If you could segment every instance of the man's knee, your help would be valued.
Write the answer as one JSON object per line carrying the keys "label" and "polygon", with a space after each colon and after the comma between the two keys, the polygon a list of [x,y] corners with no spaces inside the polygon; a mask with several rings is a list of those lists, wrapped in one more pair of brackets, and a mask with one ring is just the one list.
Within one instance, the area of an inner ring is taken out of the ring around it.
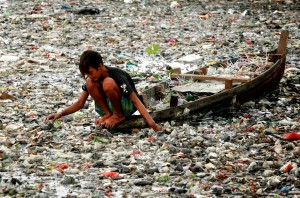
{"label": "man's knee", "polygon": [[92,80],[88,78],[86,82],[86,87],[90,93],[90,90],[92,90],[96,87],[98,87],[98,83],[93,81]]}
{"label": "man's knee", "polygon": [[114,80],[114,79],[108,77],[104,79],[103,82],[103,88],[104,92],[115,90],[117,87],[118,89],[118,87],[115,81]]}

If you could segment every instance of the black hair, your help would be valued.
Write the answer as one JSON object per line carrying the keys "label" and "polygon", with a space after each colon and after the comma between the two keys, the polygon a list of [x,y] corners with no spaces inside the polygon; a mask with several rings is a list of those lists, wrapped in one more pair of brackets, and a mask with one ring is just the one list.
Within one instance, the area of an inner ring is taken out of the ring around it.
{"label": "black hair", "polygon": [[103,64],[102,56],[98,52],[91,50],[85,50],[80,57],[79,69],[83,77],[86,75],[84,74],[88,74],[89,68],[90,67],[95,68],[97,71],[100,63],[102,66]]}

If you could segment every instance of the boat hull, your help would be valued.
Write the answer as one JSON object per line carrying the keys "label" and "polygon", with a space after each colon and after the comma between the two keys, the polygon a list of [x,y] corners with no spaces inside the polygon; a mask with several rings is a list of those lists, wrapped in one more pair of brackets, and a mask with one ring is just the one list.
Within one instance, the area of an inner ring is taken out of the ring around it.
{"label": "boat hull", "polygon": [[[224,90],[218,93],[181,105],[158,111],[153,112],[150,114],[155,121],[158,122],[170,120],[175,120],[186,116],[194,112],[201,112],[216,111],[244,103],[260,96],[264,93],[268,91],[276,89],[284,73],[285,68],[286,56],[286,49],[288,33],[286,30],[282,32],[277,51],[271,52],[268,54],[270,58],[273,62],[273,65],[263,73],[249,81],[250,82],[243,83],[233,88]],[[128,128],[141,128],[147,126],[147,124],[144,119],[140,116],[131,116],[115,128],[117,129]],[[147,93],[155,94],[154,88]],[[167,85],[163,83],[163,87]]]}

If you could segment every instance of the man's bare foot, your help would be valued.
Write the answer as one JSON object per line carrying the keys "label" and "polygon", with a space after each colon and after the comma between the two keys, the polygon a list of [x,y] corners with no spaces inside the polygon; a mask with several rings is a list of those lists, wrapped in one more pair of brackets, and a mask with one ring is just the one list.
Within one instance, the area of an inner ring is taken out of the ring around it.
{"label": "man's bare foot", "polygon": [[123,116],[119,116],[114,114],[112,116],[105,120],[104,124],[106,128],[112,128],[116,125],[120,123],[124,120],[125,120],[125,116],[121,115]]}
{"label": "man's bare foot", "polygon": [[98,126],[104,125],[106,120],[112,116],[111,114],[105,114],[105,115],[95,121],[95,124]]}

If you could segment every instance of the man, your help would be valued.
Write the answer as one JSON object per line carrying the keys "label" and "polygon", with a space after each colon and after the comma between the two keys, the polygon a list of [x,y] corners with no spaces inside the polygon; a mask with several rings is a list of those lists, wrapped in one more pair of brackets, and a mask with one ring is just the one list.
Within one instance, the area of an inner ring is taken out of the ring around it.
{"label": "man", "polygon": [[73,113],[81,109],[84,105],[89,95],[94,99],[95,103],[96,111],[101,117],[94,122],[98,126],[104,126],[107,128],[112,128],[123,121],[127,115],[128,116],[138,110],[150,127],[156,131],[162,130],[160,125],[156,124],[139,98],[133,81],[128,73],[118,68],[104,66],[102,58],[98,52],[90,50],[87,50],[81,55],[80,60],[79,69],[82,75],[86,79],[86,83],[82,87],[83,91],[77,101],[59,113],[57,114],[51,114],[47,116],[45,121],[46,123],[50,120],[54,121],[65,115]]}

